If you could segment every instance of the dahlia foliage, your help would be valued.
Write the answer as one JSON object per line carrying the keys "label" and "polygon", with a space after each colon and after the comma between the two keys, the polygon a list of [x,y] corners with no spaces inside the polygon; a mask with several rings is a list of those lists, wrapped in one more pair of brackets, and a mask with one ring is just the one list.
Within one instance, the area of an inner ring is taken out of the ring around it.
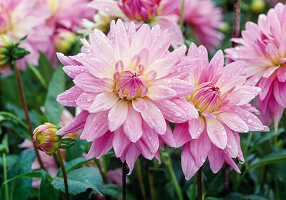
{"label": "dahlia foliage", "polygon": [[[0,199],[74,199],[118,199],[122,194],[122,199],[148,199],[229,199],[286,199],[285,190],[286,181],[285,174],[285,119],[283,115],[286,105],[286,5],[279,3],[274,4],[263,0],[252,0],[248,3],[237,1],[187,0],[0,0],[0,74],[0,143],[0,171],[1,188]],[[238,35],[239,25],[246,28],[240,32],[241,37],[230,39],[231,35]],[[240,23],[237,15],[240,11]],[[130,171],[127,175],[126,165]]]}

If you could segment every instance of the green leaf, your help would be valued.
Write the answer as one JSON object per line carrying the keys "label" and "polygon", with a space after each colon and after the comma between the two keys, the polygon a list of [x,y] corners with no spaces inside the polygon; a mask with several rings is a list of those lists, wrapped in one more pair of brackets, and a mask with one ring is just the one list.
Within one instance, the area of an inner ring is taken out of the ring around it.
{"label": "green leaf", "polygon": [[275,152],[266,156],[263,158],[259,160],[255,161],[250,165],[249,169],[251,169],[264,166],[270,164],[281,162],[285,162],[286,160],[286,150],[280,150],[279,152]]}
{"label": "green leaf", "polygon": [[75,159],[81,157],[85,150],[87,142],[85,140],[81,140],[78,138],[77,137],[77,142],[72,146],[70,148],[66,149],[65,153],[66,157],[66,161],[70,161]]}
{"label": "green leaf", "polygon": [[4,182],[3,184],[6,184],[16,179],[21,178],[41,178],[42,174],[43,171],[39,170],[41,171],[33,171],[18,175]]}
{"label": "green leaf", "polygon": [[[67,173],[68,173],[73,170],[77,168],[78,168],[86,163],[91,160],[93,159],[88,160],[85,158],[80,157],[75,159],[74,159],[65,163],[65,168]],[[61,169],[59,169],[58,174],[58,176],[62,176],[62,172]]]}
{"label": "green leaf", "polygon": [[[32,188],[32,178],[26,178],[22,179],[16,179],[9,184],[10,198],[10,200],[27,200],[29,196],[30,192]],[[31,172],[31,165],[35,158],[35,152],[32,150],[22,152],[18,159],[13,168],[11,168],[8,172],[9,177],[11,178],[15,176],[29,172]]]}
{"label": "green leaf", "polygon": [[[98,169],[90,167],[86,167],[84,168],[80,168],[72,171],[67,174],[69,192],[71,195],[75,195],[84,192],[89,188],[95,189],[94,190],[101,195],[100,190],[102,182],[102,178],[100,174],[99,173]],[[62,191],[63,192],[65,191],[63,178],[57,177],[53,179],[52,184],[55,188]]]}
{"label": "green leaf", "polygon": [[[120,199],[122,199],[122,187],[118,185],[112,184],[106,184],[108,185],[103,185],[100,191],[102,192],[102,194],[108,195],[115,198]],[[136,197],[135,197],[130,193],[127,191],[126,196],[127,199],[130,200],[136,200]]]}
{"label": "green leaf", "polygon": [[46,84],[49,85],[50,81],[52,78],[54,71],[55,73],[55,68],[53,66],[51,62],[46,56],[46,55],[41,53],[40,55],[39,62],[38,70],[45,80]]}
{"label": "green leaf", "polygon": [[37,68],[28,62],[27,63],[27,64],[34,74],[39,81],[46,90],[47,88],[47,84],[45,80]]}
{"label": "green leaf", "polygon": [[[6,160],[7,168],[11,168],[17,161],[19,156],[14,154],[9,154],[8,156],[7,154]],[[3,166],[3,158],[1,155],[0,160],[0,167],[2,170]]]}
{"label": "green leaf", "polygon": [[62,69],[62,68],[59,67],[53,75],[52,79],[49,85],[48,92],[45,103],[45,114],[48,118],[50,122],[54,124],[58,124],[59,121],[64,107],[56,101],[57,96],[65,90],[65,75]]}
{"label": "green leaf", "polygon": [[51,182],[52,178],[44,171],[42,174],[41,179],[41,181],[39,193],[39,200],[54,200],[59,199],[59,193],[52,187]]}
{"label": "green leaf", "polygon": [[245,196],[240,199],[243,200],[266,200],[269,198],[261,197],[263,196],[253,195],[247,195],[249,196]]}

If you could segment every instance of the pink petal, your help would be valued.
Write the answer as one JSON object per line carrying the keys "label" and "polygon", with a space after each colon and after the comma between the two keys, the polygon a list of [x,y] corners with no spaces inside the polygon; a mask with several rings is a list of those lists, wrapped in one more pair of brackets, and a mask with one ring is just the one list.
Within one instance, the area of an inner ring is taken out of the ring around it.
{"label": "pink petal", "polygon": [[134,54],[139,54],[140,51],[144,48],[149,48],[151,44],[151,32],[150,28],[147,24],[143,24],[134,35],[132,39],[131,45],[130,48]]}
{"label": "pink petal", "polygon": [[147,96],[153,100],[157,101],[161,101],[170,99],[176,96],[176,92],[170,88],[162,85],[160,86],[152,86],[148,88],[148,91]]}
{"label": "pink petal", "polygon": [[93,76],[88,73],[82,73],[75,77],[75,78],[73,81],[75,84],[83,90],[87,92],[95,93],[104,92],[111,92],[113,89],[113,81],[110,79],[100,79]]}
{"label": "pink petal", "polygon": [[224,161],[224,154],[222,150],[213,145],[212,144],[208,155],[208,156],[210,167],[213,172],[216,173],[220,170],[223,165]]}
{"label": "pink petal", "polygon": [[217,146],[217,147],[221,149],[225,149],[227,142],[227,137],[226,132],[222,124],[216,119],[206,119],[207,127],[207,132],[210,139],[213,144]]}
{"label": "pink petal", "polygon": [[98,159],[100,158],[108,152],[112,147],[113,133],[109,132],[108,132],[101,137],[95,140],[94,140],[86,157],[88,159],[90,159],[96,157]]}
{"label": "pink petal", "polygon": [[57,97],[57,102],[65,106],[73,107],[77,107],[76,101],[77,99],[83,92],[79,87],[75,86],[73,86],[73,87],[68,90],[67,90],[63,93],[59,94]]}
{"label": "pink petal", "polygon": [[[126,29],[121,19],[118,19],[116,23],[116,27],[114,30],[114,56],[116,60],[119,60],[128,61],[130,58],[128,51],[130,50],[130,44],[127,33],[126,34]],[[124,64],[126,64],[125,62]]]}
{"label": "pink petal", "polygon": [[66,56],[62,53],[58,53],[60,52],[56,53],[59,60],[63,65],[76,65],[77,63],[72,60],[72,59],[67,56]]}
{"label": "pink petal", "polygon": [[147,109],[147,105],[144,99],[140,98],[135,98],[137,99],[132,100],[132,104],[134,109],[138,112],[142,112],[146,110]]}
{"label": "pink petal", "polygon": [[163,58],[156,61],[149,67],[148,71],[154,70],[158,73],[157,74],[156,78],[158,79],[167,75],[173,70],[175,65],[184,54],[185,54],[186,48],[185,46],[182,46],[176,49],[168,55]]}
{"label": "pink petal", "polygon": [[188,124],[186,123],[182,123],[184,124],[177,124],[177,125],[174,130],[173,132],[174,134],[174,139],[176,143],[176,148],[178,148],[182,146],[188,142],[191,141],[191,137],[188,131]]}
{"label": "pink petal", "polygon": [[190,120],[196,118],[200,117],[199,116],[198,112],[197,110],[191,102],[187,102],[184,98],[178,98],[170,100],[173,102],[182,110],[186,120]]}
{"label": "pink petal", "polygon": [[113,92],[104,92],[99,94],[95,97],[95,98],[92,104],[89,109],[90,114],[91,113],[94,113],[102,111],[109,110],[119,99],[119,97]]}
{"label": "pink petal", "polygon": [[178,79],[173,79],[166,78],[157,80],[153,83],[151,84],[158,85],[163,85],[168,87],[172,89],[176,92],[176,96],[179,97],[184,97],[190,95],[194,90],[194,86],[190,83],[186,81]]}
{"label": "pink petal", "polygon": [[240,137],[238,133],[234,132],[233,133],[234,137],[235,137],[238,148],[238,153],[237,157],[240,161],[244,162],[245,161],[243,155],[241,148],[240,139]]}
{"label": "pink petal", "polygon": [[96,96],[96,94],[92,93],[94,94],[90,93],[82,93],[76,100],[76,102],[77,106],[84,110],[89,110],[89,109],[93,102]]}
{"label": "pink petal", "polygon": [[250,112],[249,112],[244,109],[237,107],[238,108],[234,108],[233,111],[238,114],[241,119],[246,123],[250,131],[269,131],[269,129],[268,127],[263,125],[261,121],[255,115]]}
{"label": "pink petal", "polygon": [[64,66],[63,69],[64,71],[69,77],[74,78],[78,75],[82,73],[87,72],[87,71],[86,67],[78,65],[67,65],[69,66]]}
{"label": "pink petal", "polygon": [[228,127],[234,131],[239,132],[245,133],[249,132],[249,130],[247,124],[236,114],[232,112],[224,112],[220,114],[219,115],[220,121],[227,125]]}
{"label": "pink petal", "polygon": [[192,139],[196,139],[200,137],[200,136],[203,132],[205,129],[205,123],[203,118],[201,117],[197,118],[199,119],[193,119],[188,121],[188,131],[192,138]]}
{"label": "pink petal", "polygon": [[131,142],[135,142],[139,140],[141,137],[143,133],[142,123],[142,119],[139,113],[137,112],[129,105],[127,117],[123,125],[125,135],[128,137]]}
{"label": "pink petal", "polygon": [[120,127],[125,121],[127,117],[128,109],[128,104],[126,100],[120,100],[113,106],[109,112],[108,117],[109,130],[112,131],[113,131]]}
{"label": "pink petal", "polygon": [[280,67],[277,72],[277,77],[280,82],[285,82],[286,80],[286,68],[284,67],[280,68],[282,67]]}
{"label": "pink petal", "polygon": [[132,173],[134,166],[135,163],[137,158],[140,154],[140,152],[136,146],[135,144],[131,144],[126,155],[126,161],[129,168],[129,172],[128,175],[130,175]]}
{"label": "pink petal", "polygon": [[136,142],[136,146],[140,152],[145,158],[149,160],[153,159],[154,155],[155,154],[151,152],[151,151],[142,139],[142,138]]}
{"label": "pink petal", "polygon": [[[89,35],[89,41],[90,39],[91,46],[95,55],[105,61],[109,63],[111,63],[115,64],[114,51],[113,46],[111,42],[104,33],[97,29],[96,30],[95,28],[93,33]],[[103,68],[102,71],[103,72],[108,70],[107,68]],[[100,70],[99,67],[98,70]]]}
{"label": "pink petal", "polygon": [[274,86],[274,91],[275,95],[274,96],[276,100],[282,107],[286,107],[286,85],[285,83],[281,83],[277,81],[275,81]]}
{"label": "pink petal", "polygon": [[159,108],[154,105],[151,101],[147,100],[148,101],[145,101],[147,105],[147,110],[143,112],[141,112],[141,115],[145,122],[159,134],[163,135],[166,131],[166,125],[165,120],[162,114],[162,113]]}
{"label": "pink petal", "polygon": [[187,180],[191,179],[193,175],[197,172],[199,168],[197,167],[196,166],[194,160],[190,151],[190,147],[189,143],[188,143],[183,146],[183,147],[181,155],[181,164],[183,172],[185,176],[186,181]]}
{"label": "pink petal", "polygon": [[225,162],[234,169],[237,173],[241,173],[239,168],[238,168],[236,164],[231,157],[230,157],[226,155],[225,156]]}
{"label": "pink petal", "polygon": [[116,157],[121,157],[126,149],[130,144],[130,140],[126,137],[124,132],[122,128],[120,128],[116,130],[115,129],[113,141],[113,146]]}
{"label": "pink petal", "polygon": [[235,136],[234,137],[233,131],[226,127],[225,128],[227,132],[227,137],[228,135],[226,150],[225,148],[225,153],[232,158],[236,158],[238,154],[238,147]]}
{"label": "pink petal", "polygon": [[192,155],[195,162],[196,167],[200,168],[204,163],[208,155],[211,145],[211,143],[209,139],[207,134],[205,133],[203,133],[198,139],[192,140],[191,139],[190,146],[190,150]]}
{"label": "pink petal", "polygon": [[224,56],[222,51],[220,50],[216,52],[216,53],[211,60],[209,64],[210,66],[214,66],[215,67],[215,71],[221,70],[223,68],[224,64]]}
{"label": "pink petal", "polygon": [[243,86],[242,85],[241,90],[239,96],[241,100],[239,104],[237,105],[243,105],[248,103],[258,95],[261,91],[261,89],[257,87],[249,86],[245,86],[247,85]]}
{"label": "pink petal", "polygon": [[89,142],[93,141],[99,138],[107,132],[108,130],[107,112],[99,112],[97,113],[89,114],[87,118],[86,117],[86,122],[81,137],[80,135],[80,139],[84,140],[84,139],[88,141]]}
{"label": "pink petal", "polygon": [[163,135],[159,135],[159,138],[166,144],[171,147],[176,147],[176,143],[174,138],[174,134],[173,134],[171,129],[167,123],[166,127],[167,125],[167,129],[165,134]]}
{"label": "pink petal", "polygon": [[141,138],[141,139],[146,145],[147,146],[151,153],[156,153],[158,151],[159,147],[159,141],[158,134],[146,124],[144,122],[143,127],[144,133]]}
{"label": "pink petal", "polygon": [[91,7],[99,11],[102,11],[110,15],[111,16],[118,17],[122,17],[122,12],[118,6],[117,2],[113,0],[94,0],[88,5]]}
{"label": "pink petal", "polygon": [[58,133],[55,134],[60,135],[65,135],[65,134],[81,132],[83,129],[85,125],[86,120],[89,114],[88,111],[83,111],[73,119],[73,121],[63,128],[56,132]]}

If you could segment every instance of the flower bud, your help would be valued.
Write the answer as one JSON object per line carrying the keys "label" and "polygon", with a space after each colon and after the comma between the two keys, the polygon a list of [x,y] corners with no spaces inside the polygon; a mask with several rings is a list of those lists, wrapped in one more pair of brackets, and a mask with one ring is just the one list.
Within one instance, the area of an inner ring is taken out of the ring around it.
{"label": "flower bud", "polygon": [[60,143],[60,138],[56,133],[58,130],[56,126],[50,123],[45,123],[45,124],[38,126],[34,131],[34,133],[33,140],[39,150],[41,150],[50,155],[54,153],[59,149],[61,142]]}
{"label": "flower bud", "polygon": [[14,45],[12,39],[7,36],[3,35],[1,35],[0,38],[0,71],[4,70],[4,68],[6,69],[10,62],[10,58],[9,56],[10,50],[13,46]]}
{"label": "flower bud", "polygon": [[76,39],[76,34],[72,32],[64,30],[57,34],[55,40],[55,46],[57,51],[62,53],[66,53],[72,46]]}
{"label": "flower bud", "polygon": [[265,4],[264,0],[252,0],[251,4],[251,8],[253,12],[258,13],[262,11],[263,11],[264,7],[265,9]]}

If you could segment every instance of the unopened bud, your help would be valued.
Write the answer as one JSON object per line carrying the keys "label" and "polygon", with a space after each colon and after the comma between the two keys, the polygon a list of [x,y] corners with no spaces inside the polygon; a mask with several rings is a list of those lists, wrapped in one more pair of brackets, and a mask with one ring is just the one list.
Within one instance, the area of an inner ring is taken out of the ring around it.
{"label": "unopened bud", "polygon": [[33,140],[39,150],[41,150],[50,155],[56,152],[59,148],[61,144],[60,139],[60,138],[56,133],[58,130],[56,126],[50,123],[45,123],[45,124],[38,126],[34,131],[34,133]]}
{"label": "unopened bud", "polygon": [[259,12],[263,11],[264,7],[265,9],[265,4],[264,0],[252,0],[251,4],[251,8],[253,12],[259,13]]}
{"label": "unopened bud", "polygon": [[55,46],[57,51],[62,53],[66,53],[72,46],[76,39],[76,34],[72,32],[68,31],[60,31],[62,32],[58,33],[55,39]]}

